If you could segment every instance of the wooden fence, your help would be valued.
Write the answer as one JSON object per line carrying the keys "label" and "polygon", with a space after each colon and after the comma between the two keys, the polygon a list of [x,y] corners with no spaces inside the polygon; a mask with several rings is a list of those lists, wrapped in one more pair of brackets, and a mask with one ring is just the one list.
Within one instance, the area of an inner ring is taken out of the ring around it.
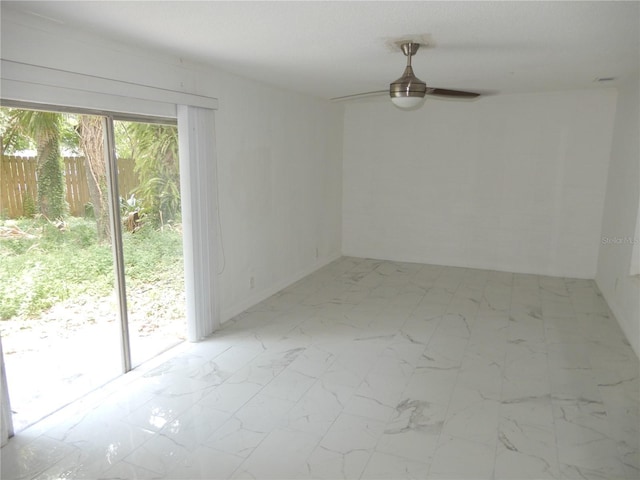
{"label": "wooden fence", "polygon": [[[2,154],[0,168],[0,215],[9,218],[18,218],[29,214],[29,210],[32,206],[37,208],[37,182],[36,157],[6,156]],[[84,157],[64,157],[64,174],[66,185],[66,199],[69,209],[69,214],[73,216],[85,216],[85,205],[91,202],[86,175],[85,161]],[[118,159],[118,180],[119,192],[122,197],[128,198],[133,190],[139,183],[138,178],[134,170],[134,161],[130,159]]]}

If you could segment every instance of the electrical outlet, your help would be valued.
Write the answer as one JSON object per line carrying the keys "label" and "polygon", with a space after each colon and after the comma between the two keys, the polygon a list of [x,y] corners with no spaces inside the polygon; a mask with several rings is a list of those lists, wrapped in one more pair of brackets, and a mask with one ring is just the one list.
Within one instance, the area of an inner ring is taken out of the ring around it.
{"label": "electrical outlet", "polygon": [[319,257],[319,249],[317,248],[315,250],[315,254],[317,260]]}
{"label": "electrical outlet", "polygon": [[253,276],[251,276],[250,279],[250,289],[253,289],[255,286],[255,280]]}

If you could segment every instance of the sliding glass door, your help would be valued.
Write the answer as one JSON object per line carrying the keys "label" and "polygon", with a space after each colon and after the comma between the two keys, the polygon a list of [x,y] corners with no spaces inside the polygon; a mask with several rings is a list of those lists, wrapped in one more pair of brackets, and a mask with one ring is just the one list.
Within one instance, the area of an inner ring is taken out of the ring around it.
{"label": "sliding glass door", "polygon": [[180,187],[177,126],[117,120],[114,126],[118,176],[120,180],[121,217],[128,326],[132,365],[136,366],[186,338],[186,325]]}
{"label": "sliding glass door", "polygon": [[135,121],[118,122],[113,117],[82,112],[63,112],[2,108],[1,121],[3,144],[0,185],[0,325],[15,431],[23,428],[182,340],[185,336],[184,289],[179,184],[176,127]]}

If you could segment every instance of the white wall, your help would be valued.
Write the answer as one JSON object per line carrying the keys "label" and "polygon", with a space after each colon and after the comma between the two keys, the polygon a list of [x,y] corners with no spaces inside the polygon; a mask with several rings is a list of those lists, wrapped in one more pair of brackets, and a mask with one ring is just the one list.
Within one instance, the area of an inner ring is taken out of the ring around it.
{"label": "white wall", "polygon": [[[218,78],[220,106],[216,118],[218,146],[221,215],[226,267],[222,277],[223,319],[238,313],[262,299],[340,255],[341,241],[341,199],[342,112],[339,107],[317,100],[312,100],[234,77]],[[255,287],[250,289],[250,280],[253,276]]]}
{"label": "white wall", "polygon": [[457,101],[429,98],[421,110],[400,112],[386,99],[354,102],[346,107],[344,127],[343,188],[343,253],[347,255],[582,278],[595,278],[616,95],[614,89],[601,89],[531,94],[489,96],[473,101]]}
{"label": "white wall", "polygon": [[630,276],[633,243],[638,242],[636,222],[640,221],[639,207],[640,191],[640,80],[637,74],[634,78],[630,78],[619,90],[614,127],[613,140],[602,226],[602,240],[600,246],[596,282],[636,353],[640,358],[640,276]]}
{"label": "white wall", "polygon": [[[267,86],[166,55],[108,41],[75,31],[65,31],[63,26],[41,19],[2,10],[1,58],[76,72],[219,98],[219,108],[216,112],[216,129],[220,214],[226,267],[219,277],[220,303],[223,321],[339,256],[341,244],[341,192],[342,108],[325,101]],[[250,288],[251,275],[256,286]]]}

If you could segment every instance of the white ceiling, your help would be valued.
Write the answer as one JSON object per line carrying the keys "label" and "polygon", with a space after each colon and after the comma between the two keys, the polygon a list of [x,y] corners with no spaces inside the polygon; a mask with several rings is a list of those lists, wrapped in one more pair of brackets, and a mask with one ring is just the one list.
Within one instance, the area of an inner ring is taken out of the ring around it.
{"label": "white ceiling", "polygon": [[249,2],[185,1],[15,2],[1,1],[2,9],[12,9],[52,20],[67,27],[162,51],[190,60],[205,63],[242,76],[325,98],[329,98],[383,89],[403,72],[406,57],[390,46],[394,40],[405,38],[427,38],[432,45],[417,52],[413,64],[416,75],[433,87],[500,93],[529,92],[616,85],[594,81],[601,77],[623,78],[639,66],[640,2],[478,2],[354,2]]}

